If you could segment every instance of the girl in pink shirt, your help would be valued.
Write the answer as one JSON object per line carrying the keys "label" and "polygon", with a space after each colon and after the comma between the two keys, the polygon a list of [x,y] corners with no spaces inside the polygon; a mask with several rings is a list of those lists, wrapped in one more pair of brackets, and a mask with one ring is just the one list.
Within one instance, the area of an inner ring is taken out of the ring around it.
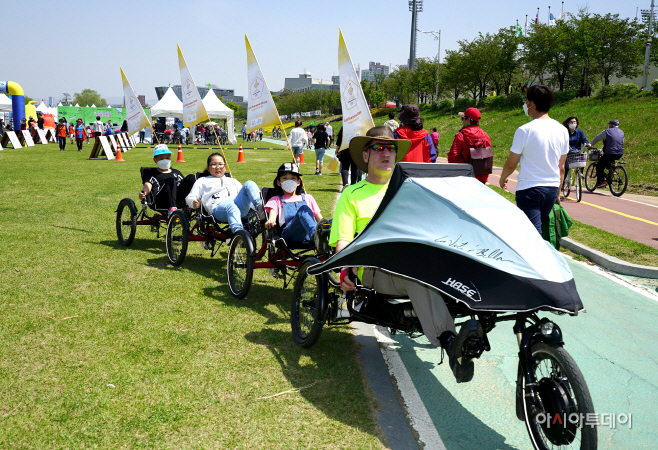
{"label": "girl in pink shirt", "polygon": [[265,204],[265,209],[268,214],[268,219],[265,224],[266,229],[270,229],[278,224],[282,229],[281,237],[287,240],[305,243],[311,242],[315,234],[317,224],[322,218],[319,208],[314,198],[309,194],[302,193],[301,178],[298,166],[292,163],[284,163],[279,168],[273,184],[279,195],[274,196]]}

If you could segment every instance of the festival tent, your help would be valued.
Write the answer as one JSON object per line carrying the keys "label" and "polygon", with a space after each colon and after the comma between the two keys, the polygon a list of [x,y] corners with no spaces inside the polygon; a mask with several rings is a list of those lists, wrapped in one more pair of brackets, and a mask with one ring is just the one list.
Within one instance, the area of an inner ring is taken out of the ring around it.
{"label": "festival tent", "polygon": [[183,118],[183,105],[170,86],[165,94],[156,105],[151,108],[151,117],[175,117],[181,119]]}
{"label": "festival tent", "polygon": [[237,144],[234,132],[234,111],[226,106],[216,95],[211,88],[203,100],[203,104],[206,109],[207,113],[210,118],[220,118],[226,120],[226,129],[228,133],[228,139],[231,144]]}
{"label": "festival tent", "polygon": [[96,106],[97,105],[93,104],[92,103],[91,108],[96,108]]}
{"label": "festival tent", "polygon": [[0,112],[11,112],[12,110],[12,103],[10,99],[4,94],[0,94]]}
{"label": "festival tent", "polygon": [[79,103],[76,103],[75,106],[77,108],[81,107],[80,106]]}
{"label": "festival tent", "polygon": [[39,112],[43,113],[47,113],[49,112],[49,108],[46,105],[43,100],[42,100],[40,104],[36,107],[36,111]]}
{"label": "festival tent", "polygon": [[60,107],[58,106],[63,106],[61,102],[59,102],[57,106]]}

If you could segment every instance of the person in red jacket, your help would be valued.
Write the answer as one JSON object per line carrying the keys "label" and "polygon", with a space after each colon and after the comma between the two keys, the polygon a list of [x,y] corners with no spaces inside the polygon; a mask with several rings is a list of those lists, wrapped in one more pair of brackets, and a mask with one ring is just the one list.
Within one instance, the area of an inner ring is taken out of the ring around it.
{"label": "person in red jacket", "polygon": [[398,119],[401,121],[402,125],[393,132],[396,139],[406,139],[412,142],[411,148],[402,160],[402,162],[419,162],[432,163],[436,161],[436,149],[428,132],[423,129],[424,118],[420,117],[419,113],[419,109],[417,105],[404,105],[398,115]]}
{"label": "person in red jacket", "polygon": [[60,118],[58,124],[56,128],[56,134],[59,145],[60,152],[61,151],[65,150],[66,144],[67,131],[67,126],[64,118]]}
{"label": "person in red jacket", "polygon": [[[470,148],[477,147],[487,147],[491,146],[491,141],[487,133],[478,126],[482,115],[478,109],[471,107],[465,111],[459,113],[462,121],[462,127],[455,137],[448,154],[448,163],[469,163],[470,155]],[[483,175],[476,175],[476,178],[483,183],[487,183],[489,174]]]}

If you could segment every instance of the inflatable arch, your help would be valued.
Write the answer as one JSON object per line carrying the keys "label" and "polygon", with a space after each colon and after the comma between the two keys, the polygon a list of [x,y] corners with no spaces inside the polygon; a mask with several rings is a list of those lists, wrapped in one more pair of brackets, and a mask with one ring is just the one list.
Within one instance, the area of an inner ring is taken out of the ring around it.
{"label": "inflatable arch", "polygon": [[[11,81],[0,81],[0,92],[3,93],[10,94],[12,101],[13,125],[14,130],[20,130],[22,119],[25,119],[25,108],[24,91],[20,85]],[[36,112],[35,114],[35,120],[36,118]]]}

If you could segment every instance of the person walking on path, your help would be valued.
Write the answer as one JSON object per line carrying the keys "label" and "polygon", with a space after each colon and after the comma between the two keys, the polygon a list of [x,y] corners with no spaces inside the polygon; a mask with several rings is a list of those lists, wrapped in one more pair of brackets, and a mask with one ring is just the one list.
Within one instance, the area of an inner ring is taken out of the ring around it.
{"label": "person walking on path", "polygon": [[430,133],[430,136],[435,147],[438,156],[439,150],[438,146],[439,144],[439,139],[440,137],[438,131],[437,133],[437,128],[433,128],[432,131],[432,133]]}
{"label": "person walking on path", "polygon": [[325,130],[329,138],[329,144],[327,148],[330,148],[332,144],[333,146],[334,140],[334,136],[333,129],[330,123],[326,121],[325,126]]}
{"label": "person walking on path", "polygon": [[411,148],[402,161],[405,162],[416,162],[433,163],[436,159],[436,150],[428,132],[423,129],[424,118],[420,117],[418,105],[404,105],[398,116],[402,125],[393,132],[396,139],[403,139],[410,140],[412,144]]}
{"label": "person walking on path", "polygon": [[383,124],[386,125],[393,133],[399,127],[399,123],[394,119],[394,112],[389,112],[388,115],[388,120]]}
{"label": "person walking on path", "polygon": [[620,159],[624,152],[624,133],[619,127],[619,120],[613,119],[608,124],[608,128],[603,131],[591,140],[590,148],[600,141],[604,141],[603,150],[603,154],[596,165],[597,173],[597,177],[596,188],[604,187],[608,184],[604,181],[605,175],[605,169],[608,169],[611,163],[616,160]]}
{"label": "person walking on path", "polygon": [[60,151],[64,151],[66,144],[66,139],[68,132],[66,124],[64,118],[60,118],[59,122],[56,128],[56,134],[59,146]]}
{"label": "person walking on path", "polygon": [[[357,166],[352,159],[348,147],[336,153],[340,162],[340,170],[342,181],[341,193],[347,186],[356,184],[362,178],[362,171]],[[341,148],[343,136],[343,130],[341,127],[336,137],[336,146],[337,150]]]}
{"label": "person walking on path", "polygon": [[246,122],[243,122],[242,129],[241,127],[242,138],[244,142],[247,138],[246,126]]}
{"label": "person walking on path", "polygon": [[74,143],[75,135],[75,127],[73,123],[71,123],[68,128],[68,132],[70,139],[71,142],[69,143],[73,144]]}
{"label": "person walking on path", "polygon": [[325,152],[329,145],[330,140],[325,130],[325,126],[322,124],[318,124],[316,131],[312,138],[315,150],[316,158],[316,166],[315,175],[322,175],[323,164],[323,160]]}
{"label": "person walking on path", "polygon": [[296,164],[299,165],[300,163],[300,155],[303,154],[303,149],[305,145],[308,145],[308,139],[306,133],[302,127],[302,123],[299,119],[295,123],[295,127],[291,130],[289,138],[295,159]]}
{"label": "person walking on path", "polygon": [[524,112],[534,120],[518,128],[515,133],[509,155],[504,165],[500,179],[500,188],[506,189],[509,176],[513,173],[520,161],[521,164],[516,191],[516,204],[528,217],[540,234],[542,222],[546,220],[555,203],[559,204],[558,191],[564,175],[564,166],[569,148],[568,132],[562,124],[549,117],[548,113],[553,103],[553,92],[549,87],[542,85],[533,85],[528,88],[526,101],[524,105]]}
{"label": "person walking on path", "polygon": [[[471,107],[460,113],[462,123],[462,127],[456,135],[448,154],[448,163],[469,163],[470,159],[470,149],[477,147],[491,147],[491,140],[487,133],[479,127],[481,116],[480,110]],[[474,176],[480,181],[485,184],[488,180],[488,174]]]}
{"label": "person walking on path", "polygon": [[82,121],[82,119],[77,119],[77,123],[75,127],[75,135],[78,151],[82,151],[83,141],[86,139],[88,139],[88,135],[86,134],[85,127]]}

